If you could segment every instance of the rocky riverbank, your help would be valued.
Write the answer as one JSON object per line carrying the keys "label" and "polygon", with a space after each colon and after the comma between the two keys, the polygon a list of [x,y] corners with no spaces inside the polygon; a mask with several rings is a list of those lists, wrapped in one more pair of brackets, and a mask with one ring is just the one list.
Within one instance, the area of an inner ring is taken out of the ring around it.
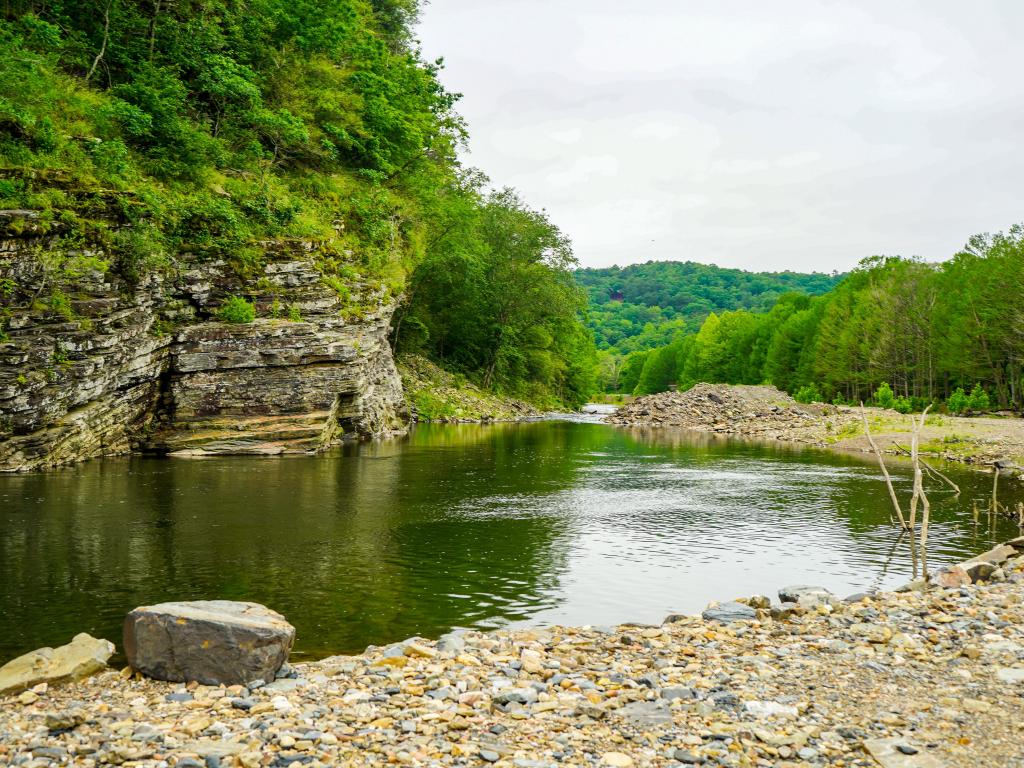
{"label": "rocky riverbank", "polygon": [[[0,764],[38,767],[56,765],[224,766],[357,765],[642,766],[879,766],[886,768],[1024,766],[1024,538],[991,552],[993,568],[974,572],[989,582],[838,599],[812,587],[781,590],[781,606],[759,596],[708,608],[703,617],[671,616],[661,626],[558,627],[449,635],[436,642],[415,639],[354,655],[285,668],[273,683],[231,687],[162,683],[115,670],[63,687],[40,686],[5,701],[0,711]],[[968,579],[955,568],[938,580],[951,585]]]}
{"label": "rocky riverbank", "polygon": [[[61,244],[61,221],[45,223],[41,212],[0,210],[0,472],[32,470],[103,456],[142,451],[183,455],[299,453],[319,450],[339,440],[385,436],[406,430],[408,414],[387,336],[396,302],[379,287],[354,278],[343,286],[325,274],[329,250],[319,241],[276,241],[257,244],[259,258],[249,271],[199,253],[175,253],[175,268],[132,279],[111,267],[117,258],[100,241],[81,251]],[[95,214],[117,231],[125,228],[114,199]],[[232,298],[254,316],[226,323],[221,310]]]}
{"label": "rocky riverbank", "polygon": [[[685,392],[667,392],[641,397],[622,407],[606,421],[623,426],[646,427],[670,427],[744,437],[802,443],[843,451],[869,452],[860,409],[819,403],[803,404],[773,386],[700,384]],[[1024,466],[1024,420],[1017,418],[974,417],[970,418],[933,414],[928,416],[920,438],[922,455],[977,465]],[[907,454],[910,444],[910,417],[891,410],[868,407],[867,412],[872,435],[882,451],[895,455]]]}

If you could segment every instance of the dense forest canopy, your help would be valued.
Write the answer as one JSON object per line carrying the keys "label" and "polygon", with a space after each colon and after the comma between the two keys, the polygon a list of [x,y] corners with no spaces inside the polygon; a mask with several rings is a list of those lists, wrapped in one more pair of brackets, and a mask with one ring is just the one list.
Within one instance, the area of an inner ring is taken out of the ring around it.
{"label": "dense forest canopy", "polygon": [[768,381],[804,399],[850,402],[869,399],[880,389],[906,401],[907,407],[921,407],[924,403],[962,397],[965,391],[977,390],[976,397],[1003,407],[1024,408],[1024,303],[1024,227],[1017,225],[1004,234],[975,236],[953,259],[937,264],[899,257],[874,257],[865,260],[830,293],[816,297],[793,293],[782,296],[766,314],[739,310],[710,314],[696,333],[680,334],[668,345],[627,358],[618,376],[619,391],[654,392],[676,385],[682,390],[699,381],[754,384]]}
{"label": "dense forest canopy", "polygon": [[842,277],[835,274],[781,272],[777,273],[755,273],[686,261],[682,262],[649,262],[623,267],[576,270],[577,281],[587,289],[590,305],[590,322],[598,348],[618,353],[627,353],[667,345],[678,331],[696,331],[709,313],[737,309],[759,312],[768,311],[783,293],[794,291],[815,295],[828,292]]}
{"label": "dense forest canopy", "polygon": [[[414,0],[255,0],[242,4],[224,0],[119,0],[7,1],[0,22],[0,208],[41,211],[41,224],[61,231],[45,264],[52,272],[50,304],[67,311],[62,293],[84,269],[111,270],[136,283],[151,272],[173,272],[183,258],[226,259],[242,274],[259,278],[266,241],[317,241],[317,267],[338,295],[408,296],[401,345],[420,348],[495,387],[578,403],[585,397],[593,346],[579,319],[584,294],[571,283],[572,254],[556,228],[510,193],[488,194],[484,177],[460,165],[456,152],[467,136],[453,95],[438,81],[439,62],[424,62],[410,34],[419,7]],[[475,294],[447,304],[431,293],[448,280],[471,273],[477,280],[459,284]],[[509,292],[526,285],[522,298],[545,296],[545,311],[539,315],[527,301],[509,300]],[[2,303],[25,301],[14,286],[0,296]],[[526,230],[530,237],[512,246],[509,239]],[[468,314],[470,302],[485,321]]]}

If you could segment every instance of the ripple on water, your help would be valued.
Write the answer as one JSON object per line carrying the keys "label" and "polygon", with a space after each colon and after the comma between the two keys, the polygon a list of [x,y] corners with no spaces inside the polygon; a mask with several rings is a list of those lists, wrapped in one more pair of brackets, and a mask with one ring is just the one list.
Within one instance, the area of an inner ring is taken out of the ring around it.
{"label": "ripple on water", "polygon": [[[39,476],[0,477],[0,614],[11,629],[0,635],[0,658],[65,641],[80,630],[117,639],[124,612],[137,605],[172,599],[217,597],[258,600],[284,612],[298,627],[298,651],[311,655],[350,651],[416,634],[436,636],[453,627],[494,627],[509,623],[659,621],[667,612],[698,612],[709,600],[769,592],[794,581],[817,583],[841,594],[898,584],[911,576],[910,552],[889,521],[889,501],[877,468],[869,458],[660,433],[640,435],[592,423],[547,422],[518,425],[419,428],[407,442],[350,447],[332,456],[274,460],[216,459],[200,462],[112,460]],[[934,491],[930,563],[954,562],[1013,535],[1015,528],[973,521],[972,502],[987,503],[990,478],[952,469],[962,497]],[[898,492],[907,499],[911,480],[904,464],[892,467]],[[1020,493],[1008,487],[1005,502],[1015,503]]]}

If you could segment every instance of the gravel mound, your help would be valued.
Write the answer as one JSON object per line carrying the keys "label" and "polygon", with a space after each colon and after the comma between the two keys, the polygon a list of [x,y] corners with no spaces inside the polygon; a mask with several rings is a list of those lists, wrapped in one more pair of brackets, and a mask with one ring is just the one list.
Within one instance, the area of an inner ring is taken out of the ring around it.
{"label": "gravel mound", "polygon": [[700,383],[685,392],[666,392],[642,397],[623,407],[607,419],[609,423],[637,426],[666,426],[713,432],[781,437],[794,430],[813,430],[820,424],[822,416],[837,410],[829,406],[799,404],[788,394],[772,386],[730,385]]}

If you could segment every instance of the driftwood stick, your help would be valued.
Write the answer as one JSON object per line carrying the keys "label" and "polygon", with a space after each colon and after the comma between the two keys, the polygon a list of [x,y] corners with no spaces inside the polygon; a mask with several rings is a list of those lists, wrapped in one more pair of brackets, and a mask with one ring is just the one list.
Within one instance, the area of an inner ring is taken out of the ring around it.
{"label": "driftwood stick", "polygon": [[916,487],[915,491],[920,497],[922,505],[922,523],[920,534],[922,557],[922,575],[927,580],[929,576],[927,562],[927,547],[930,517],[930,503],[924,489],[920,466],[921,462],[919,454],[919,433],[924,426],[927,413],[930,408],[930,404],[922,412],[919,423],[912,419],[915,423],[913,436],[914,440],[915,483]]}
{"label": "driftwood stick", "polygon": [[923,483],[922,478],[921,468],[918,455],[919,443],[919,438],[918,425],[915,417],[911,415],[912,428],[911,443],[911,457],[913,472],[913,486],[912,495],[909,504],[909,524],[912,534],[916,529],[916,514]]}
{"label": "driftwood stick", "polygon": [[[932,466],[924,459],[919,457],[919,459],[926,472],[931,476],[943,480],[954,491],[956,495],[960,495],[961,491],[960,487],[939,470]],[[910,450],[894,442],[893,445],[896,449],[907,456],[911,455]]]}
{"label": "driftwood stick", "polygon": [[892,504],[895,510],[901,526],[904,530],[910,530],[905,519],[891,480],[889,473],[885,464],[881,453],[874,441],[871,435],[866,413],[863,403],[861,401],[861,414],[867,440],[877,458],[886,483]]}
{"label": "driftwood stick", "polygon": [[998,489],[999,469],[994,467],[993,478],[993,484],[991,506],[993,514],[997,513],[999,505],[998,498]]}

